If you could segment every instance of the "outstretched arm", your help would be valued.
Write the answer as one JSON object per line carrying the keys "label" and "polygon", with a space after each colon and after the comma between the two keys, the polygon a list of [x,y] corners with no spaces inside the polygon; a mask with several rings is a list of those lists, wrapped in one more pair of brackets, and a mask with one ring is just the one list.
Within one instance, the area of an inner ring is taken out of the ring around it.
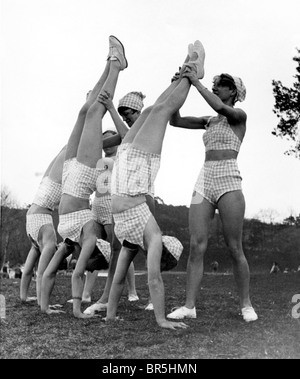
{"label": "outstretched arm", "polygon": [[123,122],[114,106],[110,93],[109,94],[106,90],[103,94],[99,94],[98,101],[106,107],[106,108],[109,112],[118,132],[122,140],[124,138],[127,133],[129,129],[124,122]]}
{"label": "outstretched arm", "polygon": [[180,112],[178,111],[172,115],[170,119],[170,125],[177,127],[189,129],[205,129],[205,127],[207,123],[209,117],[190,117],[192,116],[185,117],[181,117]]}
{"label": "outstretched arm", "polygon": [[186,71],[182,76],[189,79],[192,85],[196,86],[195,87],[204,99],[217,113],[227,117],[228,121],[231,125],[238,125],[246,122],[246,118],[247,118],[246,114],[243,110],[226,105],[219,97],[205,87],[199,80],[195,72],[191,71]]}

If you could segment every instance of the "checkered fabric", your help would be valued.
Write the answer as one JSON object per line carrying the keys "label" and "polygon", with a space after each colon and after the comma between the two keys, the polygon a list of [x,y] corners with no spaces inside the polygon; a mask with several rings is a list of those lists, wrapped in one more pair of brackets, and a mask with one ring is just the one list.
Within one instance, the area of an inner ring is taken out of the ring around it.
{"label": "checkered fabric", "polygon": [[122,98],[120,99],[119,103],[118,108],[122,107],[126,107],[139,111],[141,111],[144,106],[144,105],[143,101],[146,96],[144,95],[140,92],[130,92]]}
{"label": "checkered fabric", "polygon": [[81,234],[82,229],[84,225],[93,219],[91,210],[87,209],[62,215],[59,216],[58,232],[63,239],[64,240],[67,238],[74,242],[79,242]]}
{"label": "checkered fabric", "polygon": [[95,168],[91,168],[77,161],[72,159],[69,163],[67,160],[67,164],[64,168],[63,173],[63,179],[62,190],[63,194],[67,194],[76,197],[85,199],[89,199],[91,194],[96,190],[96,184],[98,176],[102,170]]}
{"label": "checkered fabric", "polygon": [[122,144],[118,150],[117,156],[112,174],[112,185],[111,189],[112,195],[125,196],[137,196],[150,194],[154,193],[154,182],[160,167],[160,155],[146,152],[135,148],[130,145],[121,148]]}
{"label": "checkered fabric", "polygon": [[57,183],[52,180],[47,176],[42,179],[37,192],[33,200],[33,203],[41,207],[51,209],[49,210],[54,210],[58,205],[60,201],[62,193],[62,187],[61,183]]}
{"label": "checkered fabric", "polygon": [[112,214],[115,222],[115,226],[114,230],[117,237],[121,244],[123,244],[124,240],[137,245],[145,249],[143,239],[144,232],[146,225],[148,221],[151,216],[151,213],[147,204],[144,203],[135,207],[120,213]]}
{"label": "checkered fabric", "polygon": [[92,209],[93,219],[98,223],[104,225],[108,225],[112,224],[111,202],[111,195],[104,195],[106,196],[96,197],[95,195],[92,205]]}
{"label": "checkered fabric", "polygon": [[97,239],[97,243],[96,244],[98,248],[101,252],[105,258],[108,264],[110,262],[111,254],[111,247],[110,243],[102,239]]}
{"label": "checkered fabric", "polygon": [[26,229],[27,235],[29,235],[34,241],[34,242],[38,243],[38,238],[39,232],[42,226],[49,224],[53,226],[53,219],[51,215],[47,214],[31,214],[26,216]]}
{"label": "checkered fabric", "polygon": [[226,116],[220,116],[216,117],[211,117],[208,121],[206,128],[206,132],[203,135],[203,141],[205,146],[206,152],[212,150],[233,150],[239,152],[241,144],[242,143],[239,137],[235,134],[227,120]]}
{"label": "checkered fabric", "polygon": [[[233,76],[230,77],[234,80],[234,81],[237,91],[237,96],[236,94],[235,102],[239,101],[241,102],[245,100],[246,96],[246,88],[241,78]],[[216,75],[213,79],[213,83],[214,82],[220,78],[220,75]]]}
{"label": "checkered fabric", "polygon": [[162,241],[165,246],[168,250],[173,256],[178,262],[180,258],[183,251],[183,246],[179,240],[175,237],[169,236],[162,236]]}
{"label": "checkered fabric", "polygon": [[242,180],[238,167],[237,162],[234,158],[229,160],[213,161],[206,161],[203,166],[200,173],[195,186],[194,190],[206,199],[212,204],[216,207],[218,201],[225,193],[237,190],[242,190],[241,182]]}
{"label": "checkered fabric", "polygon": [[108,169],[103,169],[98,176],[96,183],[96,189],[99,194],[104,195],[110,195],[111,191],[111,179],[112,171]]}
{"label": "checkered fabric", "polygon": [[232,76],[234,80],[237,90],[237,92],[236,101],[240,101],[241,102],[245,100],[246,96],[246,88],[241,78]]}

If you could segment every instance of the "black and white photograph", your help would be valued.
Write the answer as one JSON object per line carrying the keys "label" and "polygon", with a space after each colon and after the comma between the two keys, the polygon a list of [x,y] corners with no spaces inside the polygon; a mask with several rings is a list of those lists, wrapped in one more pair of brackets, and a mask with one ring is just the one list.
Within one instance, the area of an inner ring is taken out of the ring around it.
{"label": "black and white photograph", "polygon": [[1,0],[1,159],[0,360],[81,359],[97,360],[97,374],[123,374],[131,376],[146,374],[200,374],[201,360],[275,360],[300,359],[300,0],[110,0]]}

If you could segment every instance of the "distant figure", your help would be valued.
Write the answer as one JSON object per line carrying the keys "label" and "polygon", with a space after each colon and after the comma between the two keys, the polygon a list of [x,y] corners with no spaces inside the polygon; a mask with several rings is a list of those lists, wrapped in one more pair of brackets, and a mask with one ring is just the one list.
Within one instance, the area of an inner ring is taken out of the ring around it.
{"label": "distant figure", "polygon": [[270,274],[274,274],[275,272],[275,274],[279,272],[280,272],[280,268],[277,262],[273,262],[273,265],[270,271]]}
{"label": "distant figure", "polygon": [[215,261],[211,263],[211,267],[213,272],[216,273],[218,272],[219,264],[217,261]]}
{"label": "distant figure", "polygon": [[289,269],[287,268],[285,268],[283,273],[285,274],[289,273]]}
{"label": "distant figure", "polygon": [[300,271],[300,264],[297,270],[299,273]]}

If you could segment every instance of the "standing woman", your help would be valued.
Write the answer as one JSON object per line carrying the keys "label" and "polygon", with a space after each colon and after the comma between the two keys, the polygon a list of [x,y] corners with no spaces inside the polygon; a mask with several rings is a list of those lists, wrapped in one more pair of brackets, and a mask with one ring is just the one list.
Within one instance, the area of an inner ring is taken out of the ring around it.
{"label": "standing woman", "polygon": [[[62,193],[62,173],[66,149],[66,145],[51,163],[47,169],[41,182],[32,204],[29,209],[26,216],[26,228],[27,234],[31,243],[31,248],[26,259],[20,286],[20,295],[21,301],[27,302],[36,300],[40,306],[42,276],[53,256],[56,250],[57,242],[56,232],[53,223],[53,210],[58,207]],[[38,261],[36,287],[37,297],[29,298],[28,293],[34,267]]]}
{"label": "standing woman", "polygon": [[245,202],[241,184],[242,179],[237,164],[237,158],[246,130],[246,114],[241,108],[235,108],[235,102],[244,100],[246,95],[246,89],[241,79],[227,74],[222,74],[214,77],[212,92],[207,89],[198,79],[194,71],[188,65],[182,77],[188,78],[203,98],[218,115],[214,117],[181,117],[179,112],[175,113],[171,120],[171,124],[178,127],[192,129],[206,129],[203,139],[206,150],[205,161],[195,186],[191,204],[189,218],[190,236],[190,254],[187,269],[186,300],[185,306],[178,308],[166,317],[175,319],[196,318],[196,298],[203,276],[203,261],[208,242],[210,225],[214,217],[215,210],[218,209],[222,221],[225,240],[230,252],[233,265],[233,271],[238,291],[242,316],[246,322],[254,321],[258,318],[251,304],[249,293],[250,278],[249,267],[243,251],[242,242],[243,223],[245,210]]}

